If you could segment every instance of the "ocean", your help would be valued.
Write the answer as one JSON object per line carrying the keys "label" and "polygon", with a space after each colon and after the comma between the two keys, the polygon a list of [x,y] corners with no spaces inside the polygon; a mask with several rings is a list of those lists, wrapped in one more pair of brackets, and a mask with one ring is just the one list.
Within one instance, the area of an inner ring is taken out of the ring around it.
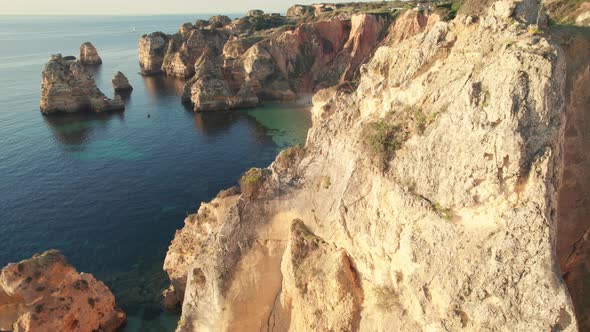
{"label": "ocean", "polygon": [[[47,16],[0,16],[0,189],[0,266],[22,260],[49,249],[59,249],[78,271],[91,273],[108,285],[129,317],[125,331],[174,331],[178,318],[177,314],[161,310],[159,293],[169,284],[161,265],[176,229],[182,228],[184,217],[198,209],[200,202],[210,200],[221,190],[236,184],[241,174],[251,167],[266,167],[284,147],[304,143],[310,123],[309,112],[301,105],[270,103],[256,109],[214,113],[193,113],[180,103],[183,82],[174,78],[155,77],[143,78],[138,74],[137,41],[142,34],[155,31],[176,32],[182,23],[209,17],[200,15],[121,17],[91,16],[73,17]],[[39,112],[41,71],[52,54],[78,55],[80,45],[87,41],[93,42],[103,60],[103,66],[93,70],[100,90],[112,97],[111,78],[117,70],[126,74],[135,89],[126,102],[126,112],[113,114],[86,114],[46,117]]]}

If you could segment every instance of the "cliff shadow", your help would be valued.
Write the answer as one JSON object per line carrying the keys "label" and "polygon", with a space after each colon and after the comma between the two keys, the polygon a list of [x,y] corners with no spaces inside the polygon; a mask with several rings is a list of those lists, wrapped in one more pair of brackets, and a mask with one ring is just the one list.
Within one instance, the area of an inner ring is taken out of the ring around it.
{"label": "cliff shadow", "polygon": [[89,141],[93,133],[98,130],[103,130],[108,128],[110,121],[115,118],[124,121],[125,117],[124,112],[110,113],[103,113],[81,112],[79,113],[65,114],[61,114],[46,116],[42,116],[45,122],[53,134],[56,140],[63,145],[74,146],[79,146]]}
{"label": "cliff shadow", "polygon": [[154,76],[143,76],[143,80],[146,93],[153,98],[158,98],[174,96],[174,97],[178,97],[182,96],[184,89],[185,81],[181,79],[173,77],[161,75],[156,75]]}
{"label": "cliff shadow", "polygon": [[[208,137],[216,137],[224,135],[232,130],[239,135],[243,134],[248,135],[248,139],[260,145],[267,145],[272,144],[272,140],[269,135],[268,129],[261,124],[254,118],[238,110],[234,111],[228,111],[206,112],[193,113],[193,118],[194,126],[198,133]],[[244,129],[241,130],[240,126]]]}
{"label": "cliff shadow", "polygon": [[552,28],[552,32],[555,39],[564,50],[567,64],[566,95],[566,117],[565,130],[563,138],[563,170],[561,184],[558,193],[558,204],[557,213],[558,217],[556,251],[559,264],[570,293],[575,309],[580,331],[590,331],[590,157],[587,152],[590,148],[590,58],[588,57],[590,48],[590,27],[558,26]]}

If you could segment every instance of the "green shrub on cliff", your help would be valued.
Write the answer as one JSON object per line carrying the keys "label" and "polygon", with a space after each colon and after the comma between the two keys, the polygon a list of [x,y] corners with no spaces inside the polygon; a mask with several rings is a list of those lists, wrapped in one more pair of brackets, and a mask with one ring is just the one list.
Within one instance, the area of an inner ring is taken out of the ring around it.
{"label": "green shrub on cliff", "polygon": [[382,170],[386,170],[388,163],[406,139],[406,134],[399,125],[390,123],[384,120],[380,120],[376,122],[369,123],[365,130],[364,135],[365,144],[373,156],[378,165],[382,167]]}
{"label": "green shrub on cliff", "polygon": [[239,182],[242,195],[243,199],[254,199],[258,197],[260,193],[262,187],[269,173],[269,171],[265,169],[255,168],[250,168],[241,178]]}
{"label": "green shrub on cliff", "polygon": [[400,148],[403,141],[400,134],[401,128],[397,125],[390,124],[383,120],[380,121],[369,123],[370,131],[367,138],[367,142],[372,151],[378,153],[391,153]]}
{"label": "green shrub on cliff", "polygon": [[428,126],[435,121],[438,114],[436,112],[432,113],[427,113],[425,112],[421,109],[416,109],[418,110],[414,110],[414,118],[416,129],[416,131],[420,134],[424,134],[425,131]]}
{"label": "green shrub on cliff", "polygon": [[252,168],[244,174],[242,178],[242,182],[246,184],[254,184],[262,180],[262,174],[261,169],[256,168]]}
{"label": "green shrub on cliff", "polygon": [[437,13],[446,21],[454,19],[461,8],[463,4],[463,0],[457,0],[455,1],[443,2],[437,3],[434,7],[434,12]]}
{"label": "green shrub on cliff", "polygon": [[443,219],[449,221],[452,219],[452,211],[450,208],[446,208],[441,205],[438,203],[433,203],[433,210]]}

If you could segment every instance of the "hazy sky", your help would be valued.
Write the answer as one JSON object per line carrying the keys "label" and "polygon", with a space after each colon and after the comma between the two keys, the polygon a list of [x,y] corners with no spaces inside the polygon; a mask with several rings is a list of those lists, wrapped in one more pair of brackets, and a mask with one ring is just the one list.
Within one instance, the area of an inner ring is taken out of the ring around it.
{"label": "hazy sky", "polygon": [[[65,15],[78,14],[99,15],[103,14],[122,15],[200,13],[242,13],[250,9],[262,9],[269,12],[285,12],[288,7],[294,4],[306,4],[322,2],[321,0],[247,0],[240,1],[232,0],[97,0],[92,1],[84,0],[0,0],[0,14],[16,15]],[[331,0],[323,2],[346,2],[351,0]]]}

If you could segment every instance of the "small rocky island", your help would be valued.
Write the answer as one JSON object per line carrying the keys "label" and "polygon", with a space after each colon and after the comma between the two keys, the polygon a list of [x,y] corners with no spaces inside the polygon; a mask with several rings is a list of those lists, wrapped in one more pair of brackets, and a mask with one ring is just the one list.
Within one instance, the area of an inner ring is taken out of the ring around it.
{"label": "small rocky island", "polygon": [[119,70],[115,75],[112,80],[112,84],[115,91],[116,92],[129,92],[133,90],[133,88],[129,82],[128,78],[121,72]]}
{"label": "small rocky island", "polygon": [[86,42],[80,46],[80,55],[79,60],[81,64],[86,65],[100,65],[102,64],[102,60],[100,56],[99,55],[97,50],[93,44],[89,42]]}
{"label": "small rocky island", "polygon": [[99,331],[108,332],[115,331],[126,322],[126,314],[117,307],[114,296],[102,282],[96,280],[91,274],[79,273],[71,266],[67,262],[63,255],[57,251],[51,250],[18,263],[9,264],[0,271],[0,331]]}
{"label": "small rocky island", "polygon": [[57,113],[68,113],[86,111],[100,112],[115,111],[123,111],[125,107],[123,100],[117,95],[114,99],[110,99],[103,93],[98,88],[92,74],[83,67],[80,61],[76,61],[76,58],[71,56],[64,57],[60,54],[52,56],[50,60],[45,66],[42,76],[42,82],[40,106],[41,112],[47,115]]}

